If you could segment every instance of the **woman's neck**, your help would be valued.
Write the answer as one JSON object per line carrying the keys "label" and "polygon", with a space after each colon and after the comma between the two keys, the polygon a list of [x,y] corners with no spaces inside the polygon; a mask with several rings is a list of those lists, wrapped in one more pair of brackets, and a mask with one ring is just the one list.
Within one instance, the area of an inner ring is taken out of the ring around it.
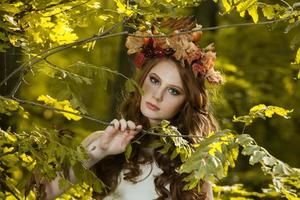
{"label": "woman's neck", "polygon": [[161,121],[162,120],[149,119],[150,127],[153,127],[158,125]]}

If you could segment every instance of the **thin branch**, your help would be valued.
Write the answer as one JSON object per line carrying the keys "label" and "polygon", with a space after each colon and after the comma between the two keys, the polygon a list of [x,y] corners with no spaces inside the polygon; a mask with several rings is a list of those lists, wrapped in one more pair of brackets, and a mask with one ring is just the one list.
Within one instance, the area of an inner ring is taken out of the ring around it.
{"label": "thin branch", "polygon": [[289,7],[290,10],[293,11],[293,7],[287,2],[284,0],[279,0]]}
{"label": "thin branch", "polygon": [[0,83],[0,87],[5,83],[17,73],[22,70],[26,72],[22,75],[26,75],[27,67],[35,64],[54,54],[75,46],[84,44],[89,42],[94,41],[105,38],[110,37],[126,34],[128,33],[126,32],[121,32],[112,34],[108,34],[112,31],[124,23],[125,23],[125,19],[123,21],[117,24],[116,24],[104,32],[98,35],[96,35],[92,37],[76,41],[75,42],[59,46],[49,49],[41,53],[26,61],[20,66],[16,69],[10,74]]}
{"label": "thin branch", "polygon": [[231,28],[249,26],[266,25],[288,20],[290,18],[282,18],[284,19],[280,19],[268,21],[256,23],[245,23],[229,24],[217,26],[210,27],[206,27],[202,28],[203,27],[195,28],[192,30],[185,31],[181,31],[177,33],[175,33],[164,35],[143,35],[139,35],[141,36],[132,33],[128,33],[128,35],[135,37],[143,38],[146,37],[158,38],[169,37],[186,34],[201,31],[207,31],[224,29]]}
{"label": "thin branch", "polygon": [[242,131],[242,134],[244,134],[246,128],[246,124],[245,123]]}
{"label": "thin branch", "polygon": [[64,13],[74,9],[75,8],[79,7],[85,4],[86,4],[92,0],[88,0],[86,1],[81,3],[73,6],[73,7],[66,9],[54,14],[50,15],[46,15],[45,17],[51,17],[61,13]]}
{"label": "thin branch", "polygon": [[0,154],[0,158],[7,155],[16,153],[16,152],[19,150],[15,148],[15,149],[9,152],[2,153]]}
{"label": "thin branch", "polygon": [[82,78],[82,79],[84,78],[89,79],[91,79],[85,76],[80,75],[66,70],[61,68],[61,67],[58,66],[51,62],[47,59],[45,57],[44,61],[49,65],[49,67],[62,73],[70,74],[71,75]]}
{"label": "thin branch", "polygon": [[[57,108],[43,104],[31,101],[19,99],[15,97],[12,97],[12,98],[0,96],[2,98],[9,100],[13,100],[19,102],[20,104],[24,104],[28,105],[41,107],[44,108],[55,111],[67,113],[75,115],[94,122],[98,123],[102,125],[110,126],[114,126],[114,124],[109,123],[95,118],[90,116],[86,114],[82,114],[62,109]],[[147,134],[164,137],[173,137],[192,138],[202,138],[202,136],[194,135],[169,135],[152,132],[144,130],[143,130],[140,132]]]}
{"label": "thin branch", "polygon": [[[75,46],[82,45],[86,43],[110,37],[118,36],[123,35],[128,35],[136,37],[146,37],[148,36],[146,35],[142,36],[138,36],[133,34],[126,31],[109,34],[110,32],[126,22],[126,20],[123,20],[123,21],[115,25],[106,31],[99,35],[96,35],[92,37],[76,41],[72,43],[66,44],[49,49],[43,52],[24,62],[21,66],[16,69],[10,74],[0,83],[0,87],[22,69],[26,71],[28,69],[26,69],[29,65],[33,65],[56,53],[60,52],[64,50]],[[210,27],[201,28],[188,31],[184,31],[182,32],[165,35],[149,35],[148,37],[168,37],[190,33],[199,31],[203,31],[216,30],[237,27],[263,25],[271,24],[282,21],[288,20],[288,18],[284,18],[286,19],[279,19],[270,21],[255,23],[242,23],[225,25]]]}

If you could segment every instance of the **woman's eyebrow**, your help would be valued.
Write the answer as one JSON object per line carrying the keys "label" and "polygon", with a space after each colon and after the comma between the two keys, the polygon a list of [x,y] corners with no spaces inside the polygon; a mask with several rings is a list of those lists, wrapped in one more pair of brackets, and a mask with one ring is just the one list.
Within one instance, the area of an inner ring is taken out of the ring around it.
{"label": "woman's eyebrow", "polygon": [[[183,87],[182,89],[180,86],[172,84],[169,84],[169,85],[178,89],[183,93],[184,93]],[[161,80],[161,79],[156,73],[152,73],[148,75],[153,75],[154,76],[158,79],[159,79],[160,82]]]}
{"label": "woman's eyebrow", "polygon": [[157,79],[161,80],[161,79],[156,73],[152,73],[149,75],[152,75],[156,77]]}

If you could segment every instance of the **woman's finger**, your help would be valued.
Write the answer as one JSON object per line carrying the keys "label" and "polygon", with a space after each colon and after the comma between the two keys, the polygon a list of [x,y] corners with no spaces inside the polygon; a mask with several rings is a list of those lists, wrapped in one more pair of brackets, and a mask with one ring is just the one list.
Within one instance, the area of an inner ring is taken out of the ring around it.
{"label": "woman's finger", "polygon": [[101,138],[100,143],[100,147],[104,149],[107,148],[108,145],[117,132],[118,132],[119,122],[117,119],[115,119],[109,124],[113,124],[113,126],[111,125],[107,126],[107,127],[104,131],[104,133],[102,137]]}
{"label": "woman's finger", "polygon": [[119,125],[119,121],[116,119],[114,119],[114,120],[110,122],[110,126],[109,124],[104,131],[104,134],[108,136],[110,136],[118,130]]}
{"label": "woman's finger", "polygon": [[137,133],[141,131],[142,129],[142,125],[138,125],[138,127],[137,125],[135,130]]}
{"label": "woman's finger", "polygon": [[135,130],[136,127],[135,123],[130,120],[128,120],[127,123],[128,128],[132,130]]}
{"label": "woman's finger", "polygon": [[123,133],[125,131],[127,127],[127,123],[125,119],[122,119],[118,122],[120,122],[120,129]]}
{"label": "woman's finger", "polygon": [[120,126],[120,124],[118,120],[116,119],[115,119],[110,123],[113,124],[115,129],[118,130]]}
{"label": "woman's finger", "polygon": [[122,144],[125,148],[129,143],[135,136],[135,134],[131,132],[134,132],[132,131],[126,131],[124,135],[124,138]]}

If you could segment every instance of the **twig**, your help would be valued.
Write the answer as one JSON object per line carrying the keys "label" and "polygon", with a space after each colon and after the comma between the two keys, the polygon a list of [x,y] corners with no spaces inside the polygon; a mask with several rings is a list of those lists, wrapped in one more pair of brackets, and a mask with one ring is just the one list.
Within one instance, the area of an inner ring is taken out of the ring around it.
{"label": "twig", "polygon": [[116,24],[104,32],[99,35],[96,35],[92,37],[76,41],[75,42],[59,46],[49,49],[41,53],[26,61],[20,66],[11,73],[0,83],[0,87],[5,83],[17,73],[22,70],[26,71],[23,75],[23,77],[26,73],[27,67],[35,64],[54,54],[77,45],[81,45],[89,42],[94,41],[105,38],[110,37],[126,34],[127,34],[127,30],[126,32],[121,32],[112,34],[108,34],[112,31],[124,23],[125,23],[125,19],[123,21],[117,24]]}
{"label": "twig", "polygon": [[[62,109],[57,108],[43,104],[31,101],[19,99],[20,98],[12,97],[12,98],[0,96],[2,98],[9,100],[13,100],[18,102],[22,104],[25,104],[33,106],[37,106],[51,110],[72,114],[89,120],[100,124],[103,125],[110,126],[114,126],[114,124],[109,123],[95,118],[90,116],[86,114],[82,114]],[[157,133],[144,130],[142,130],[142,133],[158,136],[165,137],[173,137],[192,138],[202,138],[202,136],[194,135],[171,135]]]}
{"label": "twig", "polygon": [[262,25],[274,24],[274,23],[288,20],[290,18],[282,18],[284,19],[280,19],[268,21],[256,23],[243,23],[231,24],[216,26],[211,27],[207,27],[201,28],[203,27],[195,28],[192,30],[185,31],[181,31],[177,33],[175,33],[164,35],[143,35],[138,35],[130,33],[127,34],[134,37],[151,37],[156,38],[171,37],[173,36],[186,34],[201,31],[207,31],[223,29],[238,27]]}
{"label": "twig", "polygon": [[[16,69],[10,74],[0,83],[0,87],[21,70],[26,70],[26,69],[29,65],[33,65],[37,63],[54,54],[64,50],[78,45],[82,45],[86,43],[94,41],[105,38],[123,35],[128,35],[136,37],[146,37],[148,36],[146,35],[142,36],[138,36],[133,34],[126,31],[110,34],[108,33],[115,29],[119,26],[126,22],[126,20],[123,20],[122,22],[115,25],[106,31],[99,35],[96,35],[92,37],[76,41],[75,42],[59,46],[49,49],[35,56],[29,60],[25,61],[21,66]],[[149,35],[148,37],[168,37],[190,33],[200,31],[205,31],[223,29],[237,27],[259,25],[264,25],[271,24],[282,21],[288,20],[290,18],[286,18],[282,19],[279,19],[270,21],[255,23],[242,23],[225,25],[210,27],[201,28],[188,31],[184,31],[182,32],[165,35]],[[26,74],[25,72],[24,75]]]}
{"label": "twig", "polygon": [[293,7],[287,2],[284,0],[279,0],[289,7],[289,9],[293,11]]}
{"label": "twig", "polygon": [[86,1],[81,3],[73,6],[73,7],[66,9],[54,14],[50,15],[46,15],[45,17],[51,17],[58,14],[67,12],[74,9],[74,8],[79,7],[85,4],[86,4],[92,0],[88,0]]}

